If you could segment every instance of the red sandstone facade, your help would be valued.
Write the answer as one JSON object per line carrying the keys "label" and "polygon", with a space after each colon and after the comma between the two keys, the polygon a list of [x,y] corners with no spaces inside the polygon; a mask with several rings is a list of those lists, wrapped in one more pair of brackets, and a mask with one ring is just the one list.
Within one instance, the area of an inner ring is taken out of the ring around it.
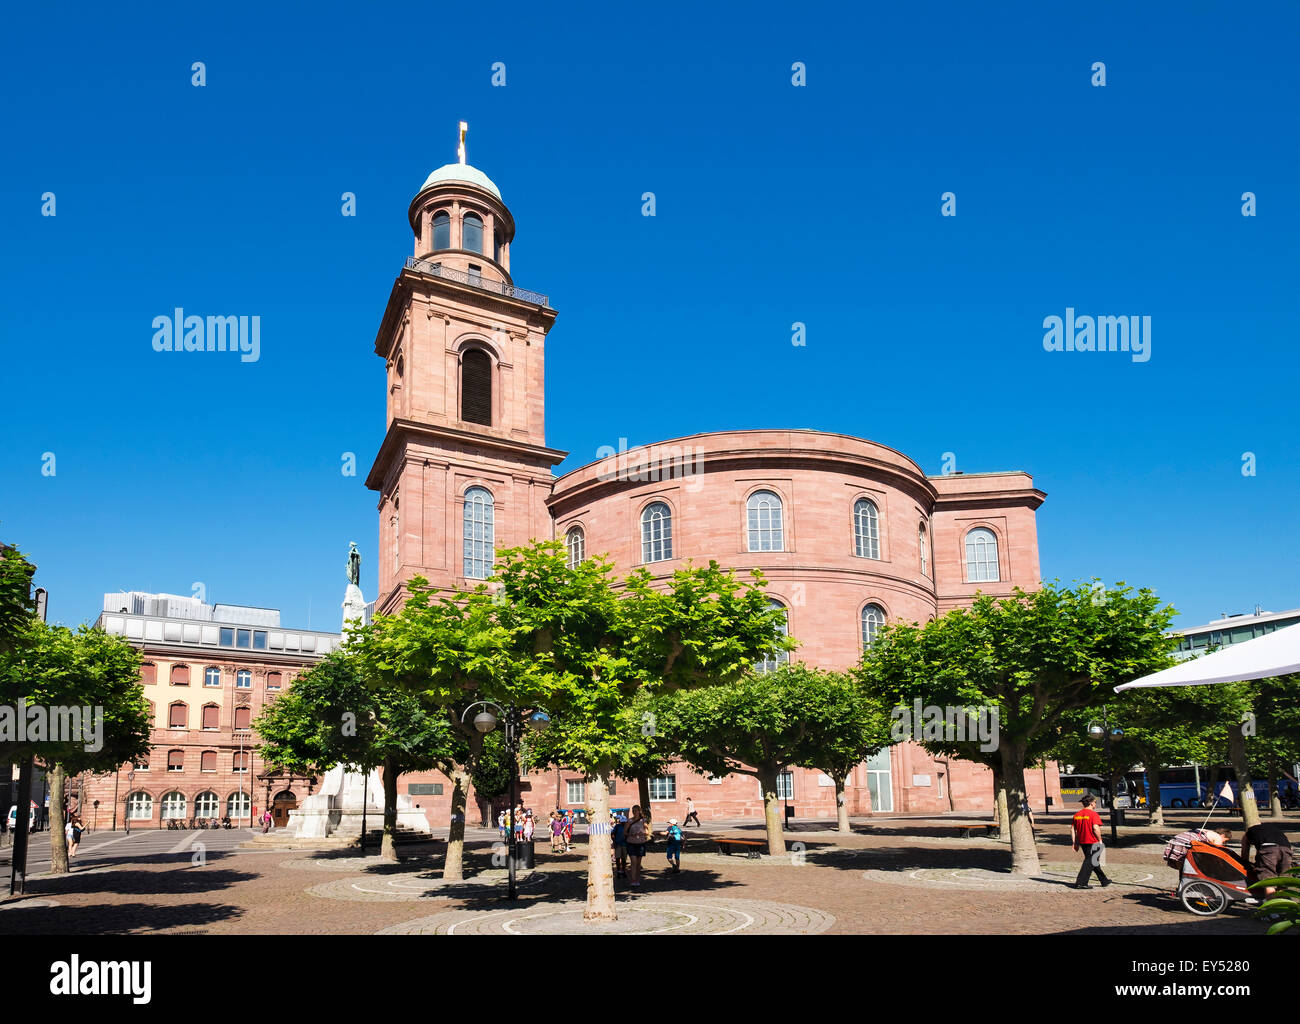
{"label": "red sandstone facade", "polygon": [[[804,430],[752,430],[696,435],[607,456],[555,480],[550,471],[566,454],[546,446],[544,427],[544,344],[557,315],[544,296],[514,288],[508,261],[515,223],[491,180],[463,162],[435,170],[410,205],[415,255],[395,282],[374,346],[387,365],[387,433],[366,483],[379,494],[381,560],[377,612],[396,610],[405,580],[419,573],[444,590],[471,589],[485,576],[483,550],[564,537],[575,558],[604,553],[622,573],[644,564],[659,578],[686,564],[713,561],[740,571],[761,568],[798,644],[794,659],[841,670],[857,662],[875,619],[923,622],[969,603],[977,591],[1001,596],[1039,583],[1035,513],[1045,496],[1024,472],[927,476],[913,460],[885,446],[855,437]],[[852,772],[846,788],[850,814],[992,809],[992,773],[968,762],[935,760],[916,744],[900,743]],[[682,818],[687,795],[704,818],[762,817],[758,781],[742,774],[711,781],[678,764],[652,786],[653,816]],[[522,800],[535,809],[584,806],[580,777],[573,771],[553,770],[524,776]],[[796,817],[834,817],[834,786],[818,772],[794,768],[787,785]],[[437,772],[402,777],[434,826],[447,821],[451,784]],[[1026,779],[1034,806],[1061,799],[1054,765]],[[619,783],[611,801],[615,807],[639,803],[634,782]]]}

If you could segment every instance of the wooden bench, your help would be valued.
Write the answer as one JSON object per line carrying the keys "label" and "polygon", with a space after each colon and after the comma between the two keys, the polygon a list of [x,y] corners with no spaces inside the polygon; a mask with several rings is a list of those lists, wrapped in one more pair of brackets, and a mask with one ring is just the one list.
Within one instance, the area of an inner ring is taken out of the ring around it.
{"label": "wooden bench", "polygon": [[737,847],[745,852],[747,859],[760,859],[760,849],[767,844],[763,841],[748,839],[722,838],[714,838],[721,854],[731,856],[733,846]]}
{"label": "wooden bench", "polygon": [[1000,826],[995,823],[983,823],[981,824],[962,826],[962,838],[966,839],[987,837],[991,834],[997,834],[1000,830]]}

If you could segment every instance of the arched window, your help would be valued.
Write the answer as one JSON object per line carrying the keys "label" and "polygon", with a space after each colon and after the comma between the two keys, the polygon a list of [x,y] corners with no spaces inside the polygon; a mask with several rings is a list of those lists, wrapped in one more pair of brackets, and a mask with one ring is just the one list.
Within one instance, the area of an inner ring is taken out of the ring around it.
{"label": "arched window", "polygon": [[169,728],[179,729],[183,729],[187,728],[188,709],[186,704],[178,702],[174,703],[169,706]]}
{"label": "arched window", "polygon": [[250,729],[251,725],[250,717],[251,713],[249,707],[237,707],[234,713],[234,728],[241,731]]}
{"label": "arched window", "polygon": [[277,691],[281,689],[282,681],[282,674],[279,672],[268,672],[266,676],[266,689],[269,691]]}
{"label": "arched window", "polygon": [[186,814],[186,797],[178,791],[173,791],[163,795],[161,803],[161,819],[184,818]]}
{"label": "arched window", "polygon": [[201,755],[201,772],[216,772],[217,768],[217,751],[204,751]]}
{"label": "arched window", "polygon": [[393,510],[391,521],[393,548],[393,569],[395,573],[400,567],[400,495],[395,491],[393,498]]}
{"label": "arched window", "polygon": [[170,681],[172,685],[181,685],[188,686],[190,683],[190,669],[188,665],[179,664],[172,667]]}
{"label": "arched window", "polygon": [[477,253],[484,254],[483,241],[483,221],[476,213],[468,213],[463,217],[462,234],[462,248]]}
{"label": "arched window", "polygon": [[968,582],[995,582],[1000,580],[997,537],[992,530],[981,527],[970,530],[966,536],[965,545]]}
{"label": "arched window", "polygon": [[668,504],[661,502],[654,502],[646,507],[641,516],[642,561],[646,563],[671,559],[673,555],[672,546],[672,514]]}
{"label": "arched window", "polygon": [[199,817],[214,817],[218,814],[219,798],[215,792],[207,791],[195,796],[195,815]]}
{"label": "arched window", "polygon": [[748,549],[752,552],[767,551],[783,551],[783,512],[781,498],[771,491],[761,490],[751,495],[747,502]]}
{"label": "arched window", "polygon": [[463,522],[463,576],[472,579],[486,579],[490,574],[494,559],[494,503],[492,493],[485,488],[476,486],[468,489],[465,494]]}
{"label": "arched window", "polygon": [[220,709],[218,705],[214,704],[203,705],[202,712],[202,730],[219,730],[219,723]]}
{"label": "arched window", "polygon": [[877,506],[870,499],[860,498],[855,503],[853,512],[854,522],[855,554],[859,557],[880,559],[879,534],[879,518]]}
{"label": "arched window", "polygon": [[211,687],[220,687],[222,682],[221,677],[221,670],[217,667],[207,667],[204,672],[204,685]]}
{"label": "arched window", "polygon": [[488,354],[481,349],[471,348],[464,353],[461,364],[461,417],[463,421],[485,425],[492,425],[492,362]]}
{"label": "arched window", "polygon": [[252,687],[252,674],[250,670],[239,670],[236,675],[236,688],[247,689]]}
{"label": "arched window", "polygon": [[876,638],[880,629],[885,623],[885,611],[877,604],[867,604],[861,612],[861,631],[863,648],[869,647]]}
{"label": "arched window", "polygon": [[239,774],[247,773],[250,769],[250,751],[235,751],[232,757],[232,772]]}
{"label": "arched window", "polygon": [[920,569],[923,575],[928,574],[928,533],[925,522],[923,520],[918,526],[918,541]]}
{"label": "arched window", "polygon": [[450,217],[446,211],[438,211],[433,218],[432,249],[450,249]]}
{"label": "arched window", "polygon": [[184,751],[180,749],[176,749],[168,751],[167,768],[168,772],[179,772],[184,770]]}
{"label": "arched window", "polygon": [[228,796],[226,804],[226,815],[232,818],[248,817],[250,813],[251,798],[249,792],[234,792]]}
{"label": "arched window", "polygon": [[567,563],[570,568],[576,568],[585,559],[585,535],[583,529],[579,526],[573,526],[566,532]]}
{"label": "arched window", "polygon": [[[764,674],[776,671],[780,666],[789,663],[789,651],[783,650],[769,653],[754,665],[755,673]],[[780,633],[784,636],[788,635],[788,611],[782,603],[774,599],[769,599],[768,603],[770,608],[782,610],[783,619],[779,629]]]}
{"label": "arched window", "polygon": [[149,820],[152,816],[153,798],[147,793],[138,791],[130,794],[126,800],[127,816],[130,820]]}

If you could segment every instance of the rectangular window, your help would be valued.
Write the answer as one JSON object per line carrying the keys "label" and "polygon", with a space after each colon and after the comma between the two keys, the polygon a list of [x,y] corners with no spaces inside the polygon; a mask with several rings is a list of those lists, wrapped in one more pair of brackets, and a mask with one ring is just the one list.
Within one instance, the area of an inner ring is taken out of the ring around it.
{"label": "rectangular window", "polygon": [[220,709],[216,706],[205,706],[202,710],[202,728],[205,730],[217,730],[219,727],[219,715]]}
{"label": "rectangular window", "polygon": [[571,804],[585,804],[585,782],[581,780],[569,780],[566,782],[567,798],[566,803]]}
{"label": "rectangular window", "polygon": [[248,730],[250,727],[250,709],[241,707],[235,710],[234,723],[235,730]]}
{"label": "rectangular window", "polygon": [[[777,778],[777,786],[776,791],[777,799],[784,800],[790,800],[794,798],[793,789],[793,773],[787,771],[779,774]],[[764,797],[763,787],[760,780],[759,787],[759,791],[760,799]]]}
{"label": "rectangular window", "polygon": [[251,644],[251,630],[245,629],[238,629],[236,632],[236,646],[240,648],[250,648]]}
{"label": "rectangular window", "polygon": [[267,636],[266,631],[253,631],[253,649],[262,650],[266,650]]}
{"label": "rectangular window", "polygon": [[477,287],[481,285],[481,267],[471,264],[468,267],[469,284]]}
{"label": "rectangular window", "polygon": [[176,704],[169,707],[169,727],[183,729],[187,727],[187,706],[183,704]]}
{"label": "rectangular window", "polygon": [[175,750],[177,751],[170,751],[168,755],[168,772],[178,772],[183,771],[183,751]]}
{"label": "rectangular window", "polygon": [[667,775],[649,779],[649,788],[651,801],[667,801],[676,799],[676,789],[675,776]]}
{"label": "rectangular window", "polygon": [[150,663],[146,663],[141,666],[141,681],[143,685],[153,685],[156,681],[156,665]]}
{"label": "rectangular window", "polygon": [[221,684],[221,669],[214,667],[205,668],[204,679],[204,685],[211,687],[219,687]]}
{"label": "rectangular window", "polygon": [[234,645],[234,628],[220,627],[220,645],[229,647]]}
{"label": "rectangular window", "polygon": [[275,672],[269,672],[266,677],[266,688],[270,691],[278,691],[281,687],[281,673]]}
{"label": "rectangular window", "polygon": [[443,795],[443,784],[439,783],[412,783],[408,785],[408,795]]}
{"label": "rectangular window", "polygon": [[233,757],[232,768],[233,772],[241,774],[249,772],[249,759],[250,755],[246,752],[236,752]]}
{"label": "rectangular window", "polygon": [[171,670],[171,685],[189,686],[190,681],[190,671],[188,666],[184,665],[174,665]]}
{"label": "rectangular window", "polygon": [[215,772],[217,768],[217,755],[215,751],[204,751],[201,756],[201,772]]}

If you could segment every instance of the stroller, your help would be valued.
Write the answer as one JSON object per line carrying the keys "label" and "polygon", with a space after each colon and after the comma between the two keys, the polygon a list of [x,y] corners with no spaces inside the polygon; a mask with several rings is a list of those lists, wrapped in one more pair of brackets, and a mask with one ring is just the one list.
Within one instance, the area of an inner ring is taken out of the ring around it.
{"label": "stroller", "polygon": [[1225,847],[1208,843],[1200,829],[1178,835],[1165,846],[1164,862],[1180,871],[1176,893],[1185,908],[1196,916],[1216,916],[1234,902],[1255,899],[1249,888],[1248,866],[1235,854]]}

